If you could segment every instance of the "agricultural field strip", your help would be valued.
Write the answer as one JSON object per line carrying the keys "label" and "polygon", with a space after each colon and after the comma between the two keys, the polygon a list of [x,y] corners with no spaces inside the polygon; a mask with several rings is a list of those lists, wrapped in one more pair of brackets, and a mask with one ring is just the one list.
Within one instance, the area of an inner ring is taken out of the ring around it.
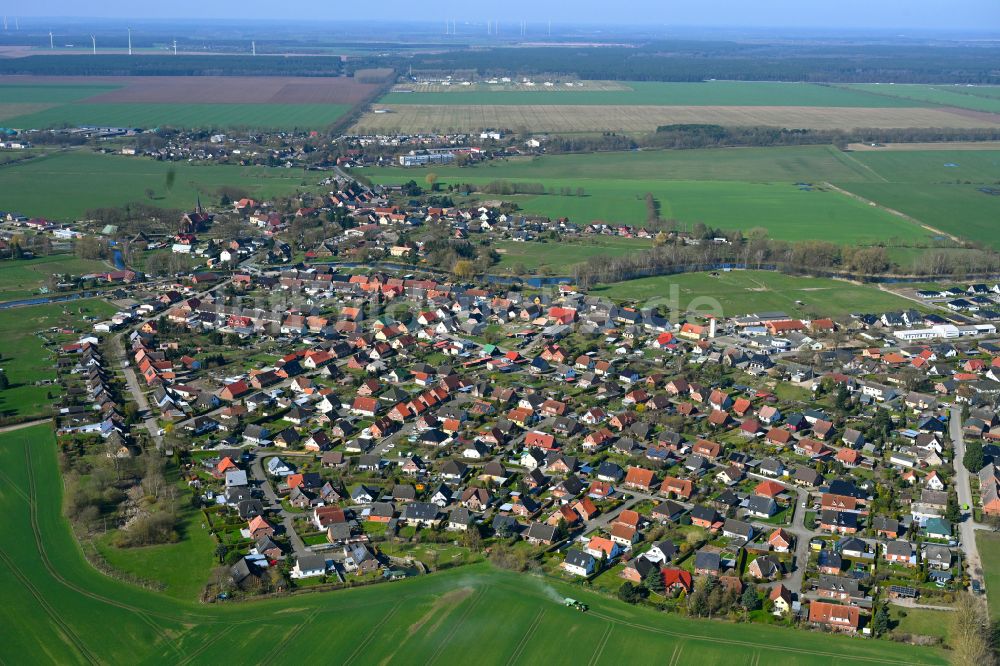
{"label": "agricultural field strip", "polygon": [[982,115],[966,115],[943,108],[879,108],[784,106],[729,106],[553,105],[432,105],[415,103],[378,105],[385,113],[367,113],[358,120],[350,131],[357,134],[401,132],[464,132],[493,127],[522,131],[563,134],[602,131],[648,132],[662,125],[707,123],[728,126],[772,126],[817,129],[890,128],[972,128],[1000,126],[1000,116]]}
{"label": "agricultural field strip", "polygon": [[512,90],[498,86],[469,88],[464,86],[438,86],[432,91],[423,85],[407,86],[414,92],[391,92],[379,100],[379,104],[461,105],[572,105],[619,106],[689,106],[693,107],[724,106],[853,107],[857,108],[916,107],[928,105],[923,102],[873,94],[862,89],[807,83],[718,81],[697,83],[673,82],[620,82],[620,88],[613,90],[596,90],[562,85],[525,87]]}

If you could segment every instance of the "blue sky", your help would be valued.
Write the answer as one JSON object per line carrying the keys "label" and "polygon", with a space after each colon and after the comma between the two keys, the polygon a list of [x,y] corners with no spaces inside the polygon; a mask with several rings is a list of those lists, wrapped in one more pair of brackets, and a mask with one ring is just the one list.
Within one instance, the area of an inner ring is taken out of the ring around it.
{"label": "blue sky", "polygon": [[343,19],[407,19],[437,21],[450,16],[461,22],[497,19],[515,24],[522,19],[541,23],[548,20],[614,24],[664,24],[670,26],[783,27],[875,29],[971,30],[1000,32],[1000,0],[625,0],[613,3],[602,0],[507,0],[501,3],[461,0],[375,0],[371,2],[346,2],[334,0],[287,0],[280,2],[257,0],[173,0],[166,2],[123,0],[97,0],[89,4],[74,0],[7,0],[0,8],[7,15],[38,16],[141,18]]}

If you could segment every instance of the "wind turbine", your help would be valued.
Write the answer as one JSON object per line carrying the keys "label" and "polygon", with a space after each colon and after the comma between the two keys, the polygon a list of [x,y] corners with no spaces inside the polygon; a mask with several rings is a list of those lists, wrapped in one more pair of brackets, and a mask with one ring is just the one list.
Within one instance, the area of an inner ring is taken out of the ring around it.
{"label": "wind turbine", "polygon": [[252,41],[252,55],[255,56],[256,56],[256,50],[255,41],[256,40]]}
{"label": "wind turbine", "polygon": [[177,41],[175,38],[173,41],[173,53],[176,57],[177,53]]}
{"label": "wind turbine", "polygon": [[49,35],[50,41],[50,49],[54,49],[53,33],[50,29]]}
{"label": "wind turbine", "polygon": [[3,17],[3,28],[5,32],[8,30],[8,26],[7,17],[5,14]]}
{"label": "wind turbine", "polygon": [[96,39],[94,35],[92,35],[91,34],[93,55],[97,55],[96,48]]}
{"label": "wind turbine", "polygon": [[127,28],[128,34],[128,54],[129,56],[133,55],[132,43],[131,32],[131,28]]}

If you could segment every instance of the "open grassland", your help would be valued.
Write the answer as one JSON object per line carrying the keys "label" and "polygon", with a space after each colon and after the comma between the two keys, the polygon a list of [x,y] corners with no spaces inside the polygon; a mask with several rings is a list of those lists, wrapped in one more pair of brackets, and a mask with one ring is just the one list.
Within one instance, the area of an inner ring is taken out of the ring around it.
{"label": "open grassland", "polygon": [[89,324],[81,319],[86,316],[105,318],[116,312],[112,306],[101,300],[76,300],[0,311],[0,337],[4,342],[0,352],[0,364],[9,381],[9,387],[0,393],[0,417],[7,418],[19,417],[25,419],[44,415],[50,412],[54,401],[61,392],[58,384],[35,384],[41,381],[55,379],[54,358],[44,346],[46,331],[51,327],[63,327],[89,330]]}
{"label": "open grassland", "polygon": [[576,241],[565,240],[541,242],[523,242],[503,241],[496,243],[494,247],[501,254],[501,260],[492,270],[504,271],[522,267],[529,273],[536,274],[546,272],[564,275],[569,273],[574,265],[585,261],[594,256],[621,256],[651,248],[652,244],[649,240],[611,237],[599,237]]}
{"label": "open grassland", "polygon": [[213,555],[216,542],[204,525],[204,518],[200,511],[191,509],[186,514],[179,527],[181,538],[178,542],[144,547],[119,548],[113,545],[114,530],[97,539],[95,546],[106,562],[114,568],[132,575],[141,580],[156,581],[163,585],[163,593],[174,598],[186,600],[198,600],[208,580],[212,568],[218,564]]}
{"label": "open grassland", "polygon": [[28,298],[36,294],[52,274],[77,276],[111,270],[111,266],[102,261],[82,259],[69,255],[52,255],[29,260],[9,261],[0,262],[0,301],[7,301]]}
{"label": "open grassland", "polygon": [[[6,210],[16,210],[28,216],[42,216],[58,220],[80,219],[87,210],[141,201],[162,207],[191,208],[200,192],[214,199],[215,193],[221,186],[236,186],[255,198],[264,199],[307,189],[312,177],[304,178],[302,172],[254,167],[161,162],[140,158],[100,154],[79,150],[55,154],[0,168],[0,203]],[[167,173],[175,172],[173,187],[167,188]],[[150,201],[145,194],[146,189],[154,190],[154,198]]]}
{"label": "open grassland", "polygon": [[[591,663],[777,663],[809,666],[840,663],[945,664],[941,650],[768,627],[689,620],[624,605],[572,586],[495,570],[481,564],[401,582],[332,593],[209,606],[179,601],[103,577],[85,562],[60,512],[61,488],[51,430],[41,426],[0,435],[0,507],[9,537],[0,548],[0,585],[5,593],[0,615],[5,630],[0,655],[5,662],[74,664],[81,663],[281,663],[327,661],[344,664],[411,663],[456,663],[473,653],[480,664]],[[569,594],[591,605],[587,614],[561,606],[559,598]]]}
{"label": "open grassland", "polygon": [[955,86],[911,84],[852,84],[843,86],[846,89],[880,95],[889,99],[962,108],[992,113],[1000,113],[1000,87]]}
{"label": "open grassland", "polygon": [[424,169],[364,169],[358,174],[382,180],[385,176],[398,181],[413,176],[419,181],[426,172],[432,171],[450,182],[513,180],[540,182],[553,178],[572,180],[687,180],[775,182],[868,180],[871,176],[863,165],[844,158],[841,153],[828,146],[799,147],[749,148],[682,150],[657,150],[541,156],[489,161],[468,167],[428,167]]}
{"label": "open grassland", "polygon": [[512,90],[501,86],[477,86],[473,91],[463,86],[436,87],[432,93],[423,86],[406,86],[414,92],[392,92],[380,99],[380,104],[396,105],[572,105],[619,106],[742,106],[899,108],[925,106],[921,101],[876,95],[860,90],[809,83],[715,81],[711,82],[623,82],[618,90],[601,90],[563,85],[524,87]]}
{"label": "open grassland", "polygon": [[[364,175],[379,183],[398,183],[434,171],[442,185],[468,183],[483,185],[499,180],[522,183],[541,183],[555,193],[567,188],[574,194],[514,195],[502,197],[518,204],[524,212],[556,218],[567,217],[580,225],[596,221],[642,224],[647,220],[646,193],[652,193],[658,204],[660,217],[691,225],[700,222],[723,229],[747,230],[763,226],[773,238],[789,240],[819,239],[858,245],[891,240],[899,245],[929,239],[929,233],[916,224],[823,187],[801,188],[796,183],[820,183],[826,181],[865,181],[878,177],[867,166],[828,147],[814,147],[638,152],[548,156],[483,164],[469,168],[450,167],[409,170],[395,168],[363,170]],[[582,187],[583,197],[575,194]]]}
{"label": "open grassland", "polygon": [[440,132],[470,132],[487,128],[501,128],[519,132],[565,134],[603,132],[648,133],[663,125],[704,123],[728,126],[769,126],[803,129],[906,128],[967,128],[1000,126],[1000,117],[953,112],[945,108],[874,108],[811,106],[759,106],[747,105],[673,106],[627,105],[616,103],[602,105],[558,104],[503,105],[499,104],[420,104],[419,98],[408,104],[377,104],[388,113],[367,113],[357,121],[351,131],[358,134]]}
{"label": "open grassland", "polygon": [[83,125],[154,127],[229,128],[322,129],[337,121],[352,105],[366,100],[378,89],[376,85],[359,83],[350,78],[260,77],[62,77],[52,80],[36,77],[0,77],[0,119],[9,125],[22,128],[42,128]]}
{"label": "open grassland", "polygon": [[615,299],[642,303],[657,299],[660,304],[676,307],[682,312],[735,316],[755,312],[782,311],[790,315],[804,317],[823,316],[840,317],[851,313],[880,311],[912,307],[912,302],[877,288],[839,280],[793,276],[768,271],[730,271],[716,274],[694,273],[636,279],[599,287],[590,291]]}
{"label": "open grassland", "polygon": [[976,542],[984,568],[983,577],[989,604],[990,613],[994,621],[1000,619],[1000,534],[994,532],[976,531]]}
{"label": "open grassland", "polygon": [[874,175],[866,182],[832,181],[841,188],[895,210],[900,211],[935,228],[956,236],[978,242],[994,248],[1000,247],[1000,237],[997,233],[997,225],[1000,218],[1000,195],[986,193],[981,190],[1000,190],[1000,151],[947,151],[936,150],[920,152],[860,152],[852,154],[853,159],[869,168]]}

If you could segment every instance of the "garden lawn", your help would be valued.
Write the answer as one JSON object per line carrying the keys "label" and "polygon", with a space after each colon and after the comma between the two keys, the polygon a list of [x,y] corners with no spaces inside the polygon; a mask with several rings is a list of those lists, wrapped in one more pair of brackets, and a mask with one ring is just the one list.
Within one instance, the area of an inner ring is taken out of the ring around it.
{"label": "garden lawn", "polygon": [[[946,641],[951,630],[953,613],[946,611],[942,611],[914,608],[906,608],[890,605],[890,619],[893,626],[892,630],[894,634],[905,634],[938,637]],[[900,616],[905,612],[905,617]]]}
{"label": "garden lawn", "polygon": [[707,273],[693,273],[636,279],[598,287],[591,291],[616,300],[636,301],[642,304],[656,299],[658,305],[673,309],[672,294],[677,296],[676,304],[682,316],[684,312],[711,314],[716,304],[721,307],[720,315],[728,317],[755,312],[782,311],[791,316],[814,317],[837,317],[857,312],[875,312],[910,307],[912,302],[877,288],[831,279],[793,276],[774,272],[758,271],[720,272],[716,278]]}

